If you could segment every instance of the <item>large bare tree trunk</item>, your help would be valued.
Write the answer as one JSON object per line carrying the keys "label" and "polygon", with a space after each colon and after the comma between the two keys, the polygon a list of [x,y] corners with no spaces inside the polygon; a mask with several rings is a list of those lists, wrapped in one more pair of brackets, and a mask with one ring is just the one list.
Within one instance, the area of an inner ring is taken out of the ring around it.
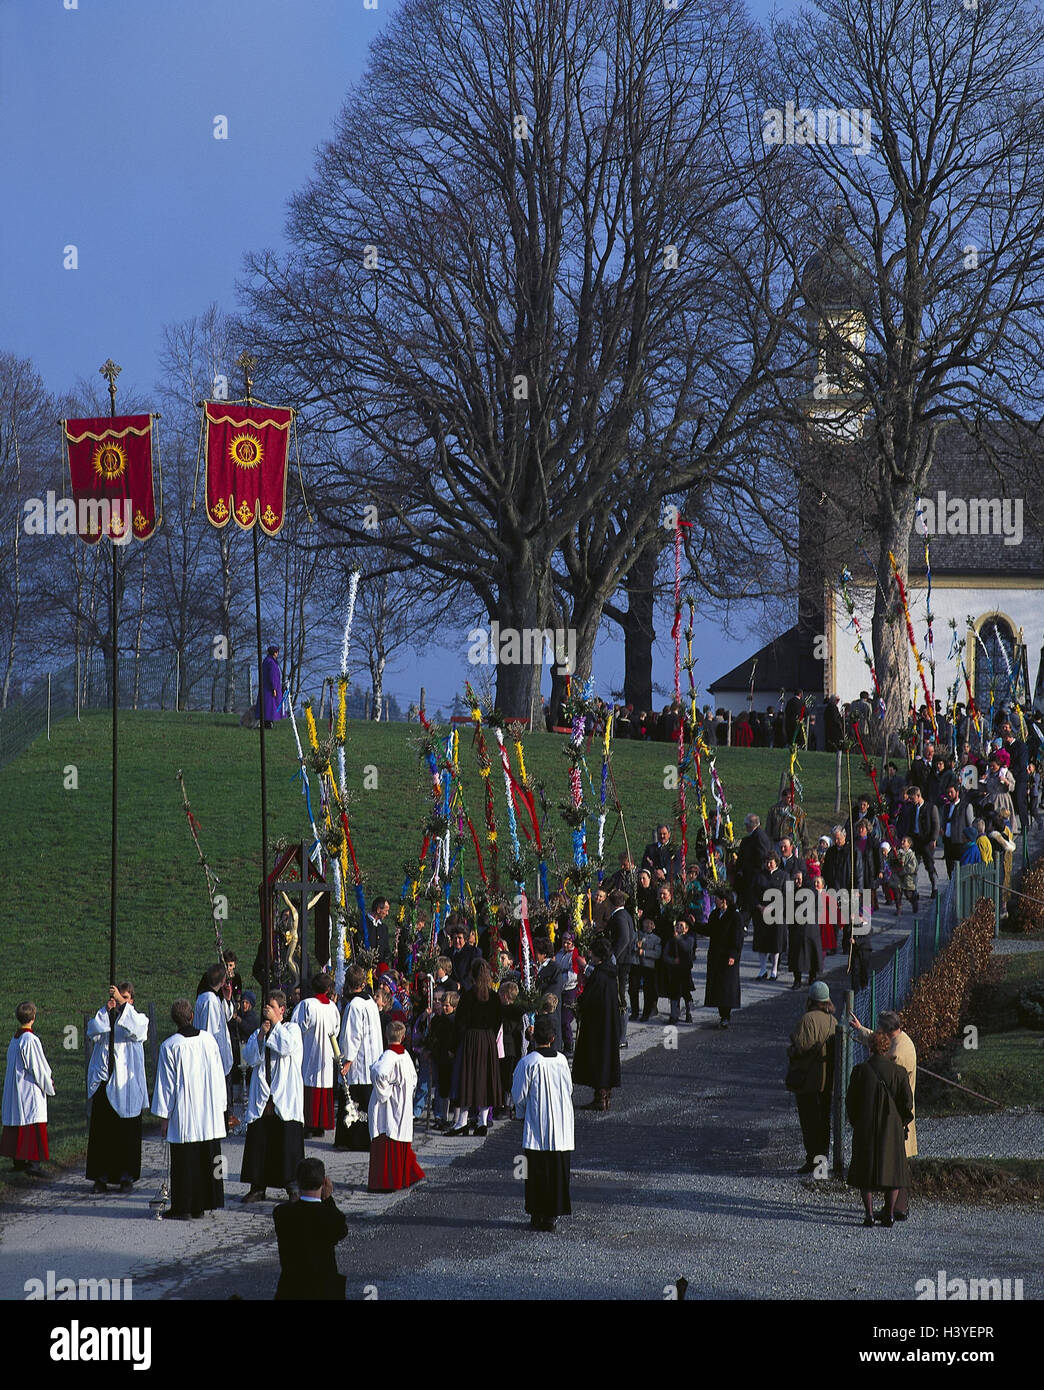
{"label": "large bare tree trunk", "polygon": [[653,702],[652,681],[653,659],[652,653],[655,634],[654,607],[654,586],[658,560],[658,548],[650,544],[642,553],[628,572],[625,583],[629,605],[620,622],[624,635],[625,672],[624,677],[624,702],[633,705],[635,711],[649,711]]}
{"label": "large bare tree trunk", "polygon": [[884,735],[886,748],[905,729],[911,700],[910,656],[907,636],[897,590],[894,584],[889,554],[894,553],[904,585],[907,581],[909,543],[914,521],[915,499],[911,492],[893,494],[889,511],[882,519],[879,537],[878,574],[880,581],[876,588],[872,624],[874,662],[885,706]]}

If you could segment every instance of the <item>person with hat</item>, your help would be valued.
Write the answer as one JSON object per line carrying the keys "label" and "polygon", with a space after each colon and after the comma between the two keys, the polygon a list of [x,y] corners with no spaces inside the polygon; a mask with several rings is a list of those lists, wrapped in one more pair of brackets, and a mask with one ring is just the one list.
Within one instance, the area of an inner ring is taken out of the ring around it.
{"label": "person with hat", "polygon": [[877,1031],[869,1037],[870,1058],[854,1068],[846,1095],[846,1112],[852,1125],[852,1157],[847,1179],[849,1185],[860,1188],[865,1213],[863,1226],[874,1226],[873,1192],[884,1192],[885,1206],[877,1219],[882,1226],[891,1227],[896,1216],[899,1194],[910,1186],[910,1169],[904,1146],[904,1136],[913,1120],[913,1102],[907,1073],[889,1056],[890,1038],[884,1031]]}
{"label": "person with hat", "polygon": [[574,1147],[574,1116],[572,1100],[572,1081],[567,1060],[556,1050],[554,1021],[552,1015],[539,1015],[534,1023],[532,1050],[517,1064],[512,1081],[512,1095],[516,1116],[523,1121],[524,1191],[525,1208],[534,1230],[554,1232],[558,1216],[571,1214],[570,1177],[571,1154]]}
{"label": "person with hat", "polygon": [[[903,1029],[901,1015],[893,1011],[882,1011],[878,1018],[878,1031],[885,1034],[889,1041],[889,1049],[886,1055],[906,1073],[910,1089],[910,1117],[905,1123],[905,1154],[907,1158],[915,1157],[918,1153],[916,1122],[914,1114],[917,1066],[917,1056],[916,1047],[912,1039]],[[893,1205],[894,1218],[900,1221],[907,1220],[909,1201],[909,1184],[899,1186],[896,1199]],[[873,1034],[869,1029],[864,1028],[855,1014],[850,1013],[850,1022],[857,1040],[869,1048]]]}
{"label": "person with hat", "polygon": [[798,1173],[824,1176],[830,1149],[830,1120],[837,1021],[827,982],[817,980],[808,991],[806,1010],[791,1035],[786,1086],[795,1096],[805,1153],[805,1161]]}
{"label": "person with hat", "polygon": [[585,963],[576,946],[574,929],[567,929],[562,935],[560,947],[554,957],[562,976],[562,990],[560,1004],[563,1051],[567,1057],[573,1054],[575,1007],[580,979]]}

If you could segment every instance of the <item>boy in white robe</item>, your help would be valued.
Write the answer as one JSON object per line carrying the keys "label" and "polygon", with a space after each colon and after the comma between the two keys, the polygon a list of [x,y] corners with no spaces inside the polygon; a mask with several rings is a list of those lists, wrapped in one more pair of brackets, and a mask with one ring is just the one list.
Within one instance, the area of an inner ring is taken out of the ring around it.
{"label": "boy in white robe", "polygon": [[38,1161],[49,1157],[47,1130],[47,1097],[55,1094],[51,1073],[40,1041],[32,1031],[37,1009],[31,1001],[25,1001],[15,1009],[18,1028],[8,1048],[2,1107],[2,1133],[0,1137],[0,1155],[13,1158],[15,1170],[31,1176],[43,1176]]}
{"label": "boy in white robe", "polygon": [[247,1125],[241,1179],[250,1187],[242,1202],[264,1201],[268,1185],[285,1188],[292,1200],[297,1194],[296,1177],[297,1166],[304,1157],[304,1097],[302,1077],[303,1042],[299,1026],[286,1018],[286,999],[283,991],[270,991],[260,1025],[243,1046],[243,1064],[252,1069],[246,1121]]}
{"label": "boy in white robe", "polygon": [[234,1059],[229,1023],[234,1010],[231,1001],[232,986],[224,963],[220,962],[209,967],[206,976],[209,988],[198,995],[195,1006],[193,1024],[197,1028],[210,1034],[214,1039],[218,1048],[225,1077],[226,1092],[225,1121],[227,1129],[236,1129],[240,1122],[233,1113],[231,1075]]}
{"label": "boy in white robe", "polygon": [[[342,1058],[342,1072],[348,1083],[351,1098],[363,1117],[367,1114],[371,1093],[371,1069],[384,1050],[381,1016],[377,1004],[367,992],[365,971],[359,966],[351,966],[346,973],[345,984],[349,997],[342,1021],[339,1042]],[[338,1120],[334,1146],[356,1152],[367,1152],[370,1148],[370,1135],[367,1118],[361,1118],[350,1126],[345,1124],[343,1098],[338,1108]]]}
{"label": "boy in white robe", "polygon": [[512,1093],[517,1117],[523,1120],[523,1152],[526,1160],[525,1205],[534,1229],[549,1232],[555,1230],[557,1216],[571,1214],[569,1186],[571,1155],[574,1145],[574,1114],[572,1100],[572,1079],[567,1060],[555,1049],[555,1027],[552,1015],[542,1014],[535,1019],[531,1051],[518,1063],[513,1076]]}
{"label": "boy in white robe", "polygon": [[162,1131],[170,1146],[171,1208],[162,1214],[168,1219],[183,1220],[200,1217],[205,1210],[224,1207],[223,1175],[224,1167],[220,1141],[225,1135],[224,1111],[226,1094],[222,1059],[213,1036],[193,1026],[193,1006],[185,999],[174,1001],[170,1016],[178,1031],[163,1042],[160,1049],[151,1112],[163,1121]]}
{"label": "boy in white robe", "polygon": [[397,1020],[388,1024],[388,1048],[371,1067],[372,1090],[368,1110],[368,1120],[371,1139],[368,1190],[372,1192],[395,1191],[423,1180],[425,1175],[418,1163],[412,1148],[414,1095],[417,1083],[417,1074],[412,1060],[404,1045],[405,1025]]}
{"label": "boy in white robe", "polygon": [[338,1033],[341,1020],[336,1004],[332,1002],[334,982],[330,974],[322,973],[311,977],[312,997],[303,999],[293,1011],[292,1021],[301,1029],[303,1047],[304,1123],[308,1137],[321,1137],[328,1128],[333,1130],[335,1123],[333,1083],[334,1079],[334,1060],[331,1036]]}
{"label": "boy in white robe", "polygon": [[[85,1177],[93,1181],[95,1194],[107,1192],[107,1183],[118,1183],[121,1192],[129,1192],[141,1173],[141,1113],[147,1101],[144,1044],[149,1032],[149,1018],[134,1008],[134,988],[128,981],[110,988],[108,1000],[86,1027],[93,1044],[88,1070],[87,1097],[91,1108]],[[113,1076],[109,1075],[111,1026],[115,1025],[115,1034],[112,1042]]]}

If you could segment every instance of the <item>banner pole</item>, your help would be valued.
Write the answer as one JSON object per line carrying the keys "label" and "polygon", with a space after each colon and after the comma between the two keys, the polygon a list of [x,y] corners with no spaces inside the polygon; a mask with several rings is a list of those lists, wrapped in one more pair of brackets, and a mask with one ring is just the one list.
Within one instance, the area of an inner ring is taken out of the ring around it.
{"label": "banner pole", "polygon": [[[255,516],[252,536],[257,661],[259,674],[258,701],[260,748],[261,846],[262,876],[262,895],[261,908],[263,948],[262,983],[263,998],[267,996],[270,980],[271,934],[268,877],[266,755],[261,603],[259,564],[258,522]],[[245,381],[245,395],[248,406],[252,403],[253,372],[257,365],[257,359],[244,350],[236,364],[243,370]],[[303,870],[307,876],[306,863]]]}
{"label": "banner pole", "polygon": [[[111,620],[112,657],[111,666],[112,732],[111,761],[111,852],[110,877],[109,987],[116,985],[117,917],[118,793],[118,716],[119,694],[118,637],[119,570],[116,546],[110,537],[112,564]],[[98,371],[107,379],[110,402],[110,419],[116,418],[116,378],[122,369],[110,357]],[[109,1018],[109,1078],[114,1075],[115,1029],[115,1011]]]}

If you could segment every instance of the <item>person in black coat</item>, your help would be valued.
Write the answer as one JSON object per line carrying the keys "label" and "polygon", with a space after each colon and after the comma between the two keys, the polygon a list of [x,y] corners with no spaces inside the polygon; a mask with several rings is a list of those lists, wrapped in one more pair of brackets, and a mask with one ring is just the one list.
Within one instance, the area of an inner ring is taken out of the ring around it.
{"label": "person in black coat", "polygon": [[680,870],[680,850],[670,842],[671,830],[667,824],[661,824],[657,829],[657,841],[646,846],[639,868],[647,868],[651,871],[654,883],[671,882]]}
{"label": "person in black coat", "polygon": [[853,1128],[852,1155],[847,1183],[860,1189],[865,1211],[864,1226],[873,1226],[873,1192],[885,1192],[885,1207],[880,1225],[892,1227],[899,1189],[910,1187],[910,1170],[905,1151],[905,1131],[913,1119],[913,1100],[907,1072],[889,1057],[893,1039],[886,1033],[878,1030],[869,1039],[870,1059],[854,1068],[846,1095],[846,1111]]}
{"label": "person in black coat", "polygon": [[836,752],[840,750],[844,737],[844,722],[839,705],[839,697],[831,694],[828,698],[824,707],[824,726],[825,750],[829,752]]}
{"label": "person in black coat", "polygon": [[564,977],[561,969],[552,952],[552,944],[548,938],[536,937],[533,944],[537,970],[534,987],[543,994],[552,994],[558,999],[558,1006],[551,1015],[555,1028],[555,1048],[561,1052],[563,1046],[562,1023],[562,999],[564,984]]}
{"label": "person in black coat", "polygon": [[787,927],[784,910],[787,876],[778,866],[778,860],[774,852],[770,852],[756,881],[756,904],[754,916],[753,950],[761,955],[761,968],[757,979],[778,979],[779,957],[786,945]]}
{"label": "person in black coat", "polygon": [[610,1091],[622,1083],[619,1054],[622,1020],[619,1002],[617,967],[608,961],[609,949],[603,938],[594,940],[591,949],[592,967],[576,1006],[579,1026],[573,1062],[573,1083],[591,1086],[596,1093],[592,1102],[585,1108],[603,1111],[609,1110]]}
{"label": "person in black coat", "polygon": [[674,924],[674,932],[663,952],[666,991],[670,1004],[670,1021],[675,1024],[680,1021],[680,1001],[685,1000],[685,1021],[691,1024],[692,971],[695,941],[691,935],[687,917],[681,915]]}
{"label": "person in black coat", "polygon": [[719,1013],[719,1028],[727,1028],[732,1010],[741,1006],[740,960],[744,942],[743,926],[736,909],[734,896],[731,890],[719,884],[711,890],[714,907],[703,930],[708,937],[707,966],[704,1006],[717,1008]]}
{"label": "person in black coat", "polygon": [[333,1186],[322,1161],[316,1158],[305,1158],[297,1165],[296,1178],[300,1193],[299,1201],[277,1205],[273,1212],[280,1262],[280,1275],[275,1295],[276,1300],[309,1300],[344,1301],[346,1277],[337,1272],[335,1247],[347,1234],[347,1221],[332,1199]]}
{"label": "person in black coat", "polygon": [[805,704],[802,691],[797,689],[785,705],[783,715],[785,740],[788,747],[796,742],[799,749],[804,747],[804,731],[802,722],[805,715]]}
{"label": "person in black coat", "polygon": [[735,883],[737,904],[740,911],[749,917],[753,912],[759,900],[757,881],[767,857],[774,852],[774,846],[766,831],[762,828],[759,816],[752,814],[747,816],[744,823],[747,833],[738,846],[735,870]]}
{"label": "person in black coat", "polygon": [[451,957],[452,965],[452,979],[456,982],[458,990],[463,993],[472,987],[472,970],[474,963],[482,958],[478,947],[468,944],[466,926],[459,922],[454,926],[452,938],[453,948]]}
{"label": "person in black coat", "polygon": [[630,967],[634,962],[634,948],[637,934],[634,921],[626,909],[626,895],[618,891],[610,894],[609,903],[612,910],[607,923],[606,938],[608,949],[614,959],[618,975],[619,1008],[622,1014],[627,1006],[626,990]]}

